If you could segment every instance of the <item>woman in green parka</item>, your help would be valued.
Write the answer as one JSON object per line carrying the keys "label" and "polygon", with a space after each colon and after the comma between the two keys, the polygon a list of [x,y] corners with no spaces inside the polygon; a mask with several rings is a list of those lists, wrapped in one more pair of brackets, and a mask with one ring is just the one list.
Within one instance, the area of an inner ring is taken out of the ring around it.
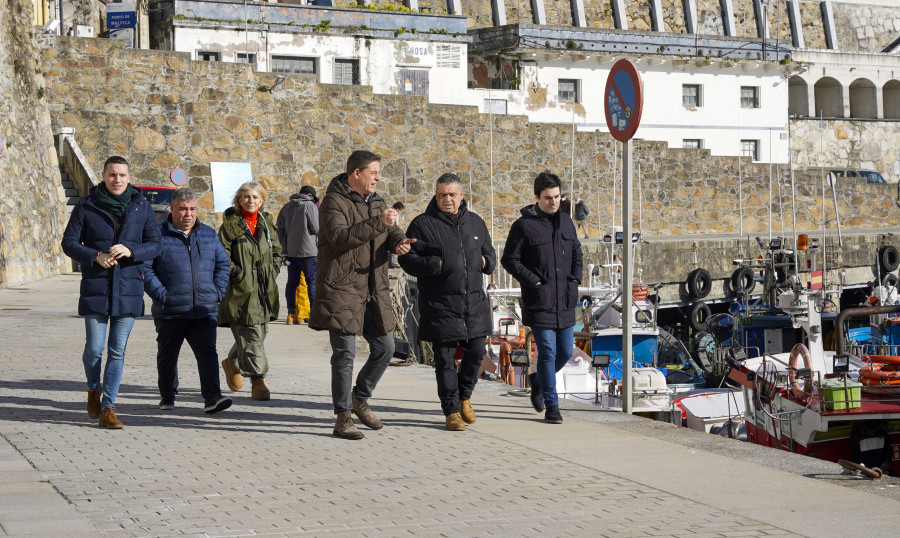
{"label": "woman in green parka", "polygon": [[242,376],[250,376],[252,384],[252,399],[257,400],[269,400],[270,394],[264,380],[268,367],[264,346],[268,322],[277,319],[279,311],[279,295],[276,280],[282,261],[282,250],[277,237],[274,218],[263,210],[267,197],[266,191],[260,183],[252,181],[241,184],[233,199],[233,206],[224,212],[222,225],[219,230],[219,238],[230,258],[231,271],[227,291],[219,307],[219,324],[230,326],[235,342],[222,364],[228,386],[233,392],[242,389]]}

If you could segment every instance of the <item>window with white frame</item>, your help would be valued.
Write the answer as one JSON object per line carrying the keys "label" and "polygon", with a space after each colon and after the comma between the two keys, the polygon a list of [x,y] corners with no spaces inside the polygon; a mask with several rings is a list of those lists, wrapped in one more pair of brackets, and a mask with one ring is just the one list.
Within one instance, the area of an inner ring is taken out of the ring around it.
{"label": "window with white frame", "polygon": [[702,149],[702,139],[683,139],[683,148],[688,149]]}
{"label": "window with white frame", "polygon": [[353,59],[334,59],[334,67],[333,84],[356,85],[360,85],[359,74],[359,60]]}
{"label": "window with white frame", "polygon": [[316,59],[311,57],[301,57],[277,55],[272,55],[270,65],[270,71],[274,73],[312,74],[316,74]]}
{"label": "window with white frame", "polygon": [[741,156],[751,157],[753,161],[757,161],[759,153],[759,140],[741,140]]}
{"label": "window with white frame", "polygon": [[205,51],[197,50],[197,60],[202,61],[220,61],[221,57],[221,53],[217,51]]}
{"label": "window with white frame", "polygon": [[257,55],[254,53],[237,53],[235,63],[250,64],[255,71],[257,62]]}
{"label": "window with white frame", "polygon": [[741,92],[741,108],[759,108],[759,87],[749,86],[742,86],[740,90]]}
{"label": "window with white frame", "polygon": [[688,107],[698,107],[702,106],[702,86],[697,84],[683,84],[682,88],[683,94],[683,106]]}
{"label": "window with white frame", "polygon": [[579,87],[579,81],[576,79],[558,79],[558,98],[559,102],[569,102],[576,103],[580,102]]}

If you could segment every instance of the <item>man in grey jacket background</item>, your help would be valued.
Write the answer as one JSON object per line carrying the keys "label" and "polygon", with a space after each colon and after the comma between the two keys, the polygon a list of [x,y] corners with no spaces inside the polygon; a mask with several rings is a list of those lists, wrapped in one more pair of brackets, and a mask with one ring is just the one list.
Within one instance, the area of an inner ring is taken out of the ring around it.
{"label": "man in grey jacket background", "polygon": [[276,222],[278,238],[282,246],[288,270],[288,277],[285,289],[285,296],[288,308],[286,325],[308,321],[299,319],[296,313],[296,292],[302,273],[307,284],[309,302],[312,307],[315,294],[317,267],[317,235],[319,231],[319,215],[315,188],[308,185],[302,187],[298,193],[291,195],[290,200],[280,211]]}

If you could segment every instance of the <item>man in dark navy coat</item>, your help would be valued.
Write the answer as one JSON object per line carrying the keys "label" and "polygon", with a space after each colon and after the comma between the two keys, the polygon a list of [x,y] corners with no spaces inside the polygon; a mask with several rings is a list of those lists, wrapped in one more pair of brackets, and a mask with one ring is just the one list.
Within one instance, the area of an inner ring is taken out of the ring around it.
{"label": "man in dark navy coat", "polygon": [[[416,240],[409,253],[399,257],[400,266],[418,280],[420,321],[419,334],[422,340],[433,343],[438,392],[448,431],[460,431],[477,420],[470,401],[485,352],[485,340],[491,331],[491,309],[483,284],[483,275],[491,274],[496,264],[496,257],[489,233],[483,220],[467,208],[460,178],[448,172],[437,180],[436,193],[423,214],[415,217],[405,235]],[[455,364],[457,349],[461,350],[461,360],[458,373]]]}
{"label": "man in dark navy coat", "polygon": [[157,356],[158,384],[161,396],[160,409],[174,409],[178,385],[177,362],[181,347],[186,339],[193,351],[197,362],[205,413],[215,413],[231,407],[232,400],[221,394],[216,340],[218,302],[225,296],[230,270],[229,259],[214,229],[197,221],[198,195],[192,190],[184,187],[173,194],[170,216],[160,225],[163,247],[159,256],[145,267],[144,289],[154,302],[151,310],[157,330],[158,352]]}
{"label": "man in dark navy coat", "polygon": [[527,206],[521,210],[521,216],[510,229],[501,261],[503,267],[520,283],[524,325],[531,327],[538,352],[537,372],[531,375],[532,404],[537,412],[546,410],[544,421],[555,424],[562,423],[556,388],[556,373],[562,369],[571,357],[574,346],[575,311],[582,274],[582,250],[570,215],[560,210],[560,179],[550,172],[542,172],[534,179],[535,204]]}

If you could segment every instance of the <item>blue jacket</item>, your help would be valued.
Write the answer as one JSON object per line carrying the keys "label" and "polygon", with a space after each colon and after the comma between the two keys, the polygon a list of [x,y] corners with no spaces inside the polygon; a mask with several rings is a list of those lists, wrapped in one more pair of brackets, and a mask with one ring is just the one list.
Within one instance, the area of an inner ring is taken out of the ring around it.
{"label": "blue jacket", "polygon": [[219,301],[224,297],[228,282],[230,269],[229,259],[215,231],[207,225],[197,222],[187,237],[170,222],[160,224],[163,246],[159,256],[146,264],[145,272],[144,289],[153,301],[152,316],[163,319],[217,317]]}
{"label": "blue jacket", "polygon": [[522,209],[520,218],[514,222],[509,233],[500,263],[520,284],[524,324],[530,327],[561,329],[575,325],[575,308],[578,297],[578,287],[582,278],[582,252],[575,228],[570,216],[561,210],[553,215],[544,214],[535,203]]}
{"label": "blue jacket", "polygon": [[[88,196],[81,199],[75,206],[63,235],[61,244],[64,252],[81,265],[82,275],[78,308],[78,315],[100,314],[112,317],[123,316],[136,317],[144,314],[143,283],[143,263],[156,257],[160,251],[161,243],[159,229],[152,206],[137,189],[133,189],[132,198],[118,227],[111,214],[100,206],[94,194],[95,186]],[[95,261],[99,252],[107,253],[114,244],[122,244],[132,251],[133,257],[120,259],[118,264],[106,270]]]}

